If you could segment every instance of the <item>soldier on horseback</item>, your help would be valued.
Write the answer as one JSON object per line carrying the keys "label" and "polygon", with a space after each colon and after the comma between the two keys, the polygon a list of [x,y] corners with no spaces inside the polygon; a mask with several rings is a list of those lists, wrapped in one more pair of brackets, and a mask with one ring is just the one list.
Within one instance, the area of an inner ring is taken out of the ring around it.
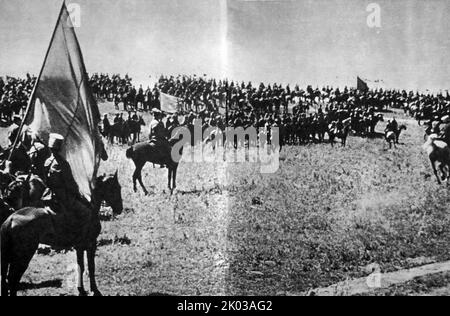
{"label": "soldier on horseback", "polygon": [[397,122],[395,118],[394,117],[392,123],[391,121],[391,126],[394,132],[397,132],[399,128],[398,122]]}
{"label": "soldier on horseback", "polygon": [[91,212],[89,202],[84,199],[81,195],[77,184],[73,176],[71,168],[69,164],[61,154],[62,147],[64,141],[64,137],[58,134],[50,134],[50,137],[48,146],[51,152],[51,156],[45,163],[47,174],[46,182],[48,189],[44,195],[43,199],[45,204],[51,208],[56,213],[61,225],[60,226],[69,240],[74,237],[83,238],[84,231],[79,231],[88,226],[86,224],[90,219]]}
{"label": "soldier on horseback", "polygon": [[105,114],[103,120],[103,136],[107,138],[110,132],[111,125],[107,114]]}
{"label": "soldier on horseback", "polygon": [[[154,118],[150,125],[150,130],[149,139],[150,145],[156,149],[160,153],[162,162],[166,161],[170,161],[171,157],[171,148],[167,138],[167,132],[165,127],[162,121],[164,114],[159,110],[154,108],[153,113]],[[161,164],[162,166],[165,164]]]}
{"label": "soldier on horseback", "polygon": [[398,124],[395,118],[391,121],[388,121],[385,131],[385,135],[390,132],[397,133],[398,131]]}

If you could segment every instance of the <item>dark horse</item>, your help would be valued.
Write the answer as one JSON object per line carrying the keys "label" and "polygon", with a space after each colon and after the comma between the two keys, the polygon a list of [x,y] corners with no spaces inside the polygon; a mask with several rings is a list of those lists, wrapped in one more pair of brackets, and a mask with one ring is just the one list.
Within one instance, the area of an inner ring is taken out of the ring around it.
{"label": "dark horse", "polygon": [[332,125],[330,125],[328,133],[329,135],[329,139],[332,146],[333,147],[334,147],[335,139],[337,138],[341,139],[341,143],[342,147],[346,147],[346,144],[348,136],[350,132],[351,126],[349,125],[344,125],[343,128],[339,129],[336,128]]}
{"label": "dark horse", "polygon": [[135,120],[128,121],[129,129],[130,134],[133,136],[132,144],[135,144],[136,142],[140,142],[140,135],[142,130],[142,126],[146,126],[145,122],[142,116],[141,117],[140,115],[139,120],[135,121]]}
{"label": "dark horse", "polygon": [[[149,162],[154,164],[165,165],[168,169],[168,187],[172,195],[176,187],[176,180],[179,161],[173,161],[171,153],[163,156],[159,149],[148,142],[143,142],[130,147],[126,152],[126,156],[128,159],[132,159],[135,165],[136,169],[133,175],[133,187],[135,192],[137,192],[137,188],[136,181],[138,180],[146,196],[149,194],[143,183],[142,176],[142,170],[146,163]],[[168,141],[171,149],[181,140],[181,136],[179,132],[176,132],[173,137]],[[180,154],[182,155],[183,150],[181,147]]]}
{"label": "dark horse", "polygon": [[127,144],[130,134],[130,129],[127,123],[125,122],[120,122],[112,125],[109,129],[109,140],[111,144],[114,144],[114,139],[117,138],[119,143],[124,144],[122,145]]}
{"label": "dark horse", "polygon": [[406,131],[407,131],[407,126],[405,125],[400,125],[395,133],[396,138],[395,143],[398,144],[399,144],[399,139],[401,134],[403,130]]}
{"label": "dark horse", "polygon": [[[47,209],[30,207],[24,208],[12,214],[1,227],[1,274],[2,296],[10,295],[16,296],[20,280],[27,269],[31,260],[36,252],[39,244],[44,244],[58,248],[69,246],[75,248],[77,254],[78,272],[78,289],[80,297],[87,295],[83,285],[84,261],[84,252],[87,251],[88,265],[91,291],[97,296],[102,295],[97,287],[95,276],[95,256],[97,244],[97,239],[101,231],[101,225],[99,215],[102,202],[104,201],[111,206],[115,215],[121,214],[123,208],[120,185],[117,173],[113,175],[98,177],[92,198],[92,212],[84,227],[77,227],[82,234],[73,237],[74,240],[69,240],[61,227],[57,227],[58,215]],[[64,246],[60,245],[63,239]]]}

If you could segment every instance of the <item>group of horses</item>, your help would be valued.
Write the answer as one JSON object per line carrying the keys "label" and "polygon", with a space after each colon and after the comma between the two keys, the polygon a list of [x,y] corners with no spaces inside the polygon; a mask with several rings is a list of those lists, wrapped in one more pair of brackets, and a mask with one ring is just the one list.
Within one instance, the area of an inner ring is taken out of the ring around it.
{"label": "group of horses", "polygon": [[136,142],[140,142],[140,136],[142,131],[142,127],[146,125],[144,120],[141,115],[137,120],[129,119],[130,120],[119,121],[109,126],[103,126],[101,133],[103,137],[107,138],[110,144],[114,144],[116,142],[120,144],[125,145],[130,143],[135,144]]}
{"label": "group of horses", "polygon": [[331,120],[326,117],[322,117],[316,118],[311,122],[306,123],[296,119],[292,122],[283,125],[282,137],[281,142],[287,145],[293,145],[306,144],[312,142],[316,143],[317,142],[321,143],[325,141],[325,136],[328,135],[329,141],[333,147],[337,138],[341,140],[341,145],[345,147],[347,138],[351,132],[364,137],[369,136],[375,133],[376,125],[380,122],[384,121],[383,114],[379,114],[368,117],[363,117],[358,119],[350,118],[342,120],[340,125],[338,120]]}

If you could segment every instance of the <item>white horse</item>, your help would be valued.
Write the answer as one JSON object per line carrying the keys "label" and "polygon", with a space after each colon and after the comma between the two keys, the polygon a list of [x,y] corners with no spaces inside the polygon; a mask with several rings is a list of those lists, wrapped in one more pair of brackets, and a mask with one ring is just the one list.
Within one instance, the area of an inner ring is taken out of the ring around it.
{"label": "white horse", "polygon": [[444,142],[438,139],[439,138],[437,134],[431,134],[428,138],[426,142],[423,146],[423,148],[427,153],[429,157],[432,167],[434,173],[437,179],[439,185],[441,183],[441,179],[438,174],[437,168],[439,167],[442,173],[442,181],[447,180],[447,184],[450,184],[450,149],[448,145]]}

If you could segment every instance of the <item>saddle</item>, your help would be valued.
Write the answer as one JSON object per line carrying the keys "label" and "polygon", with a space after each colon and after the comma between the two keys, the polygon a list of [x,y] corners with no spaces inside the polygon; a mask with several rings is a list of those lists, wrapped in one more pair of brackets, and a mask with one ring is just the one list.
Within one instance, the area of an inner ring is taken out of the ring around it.
{"label": "saddle", "polygon": [[150,147],[156,151],[159,155],[158,156],[159,160],[158,164],[165,165],[171,158],[171,148],[170,144],[167,140],[163,139],[164,140],[156,139],[151,139],[149,142]]}

